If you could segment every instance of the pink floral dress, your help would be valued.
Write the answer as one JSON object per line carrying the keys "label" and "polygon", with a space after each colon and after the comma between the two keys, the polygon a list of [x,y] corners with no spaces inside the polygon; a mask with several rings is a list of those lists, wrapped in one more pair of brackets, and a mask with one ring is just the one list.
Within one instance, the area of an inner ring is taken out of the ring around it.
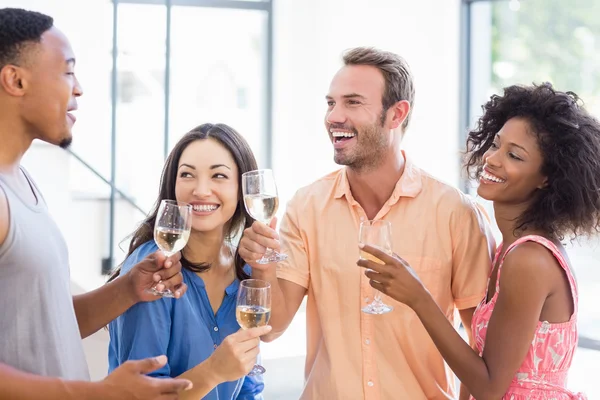
{"label": "pink floral dress", "polygon": [[[518,244],[528,241],[534,241],[548,248],[556,258],[568,276],[574,303],[574,312],[569,321],[562,323],[539,322],[527,354],[521,366],[518,370],[502,400],[586,400],[586,396],[581,393],[574,393],[566,389],[567,376],[578,341],[578,332],[576,323],[578,308],[578,295],[576,282],[567,262],[554,243],[540,236],[527,236],[519,239],[510,246],[505,254]],[[503,257],[498,267],[494,296],[486,304],[487,294],[474,312],[472,324],[472,330],[481,357],[484,347],[488,324],[494,309],[500,289],[500,279]],[[501,252],[501,245],[496,254],[494,266]]]}

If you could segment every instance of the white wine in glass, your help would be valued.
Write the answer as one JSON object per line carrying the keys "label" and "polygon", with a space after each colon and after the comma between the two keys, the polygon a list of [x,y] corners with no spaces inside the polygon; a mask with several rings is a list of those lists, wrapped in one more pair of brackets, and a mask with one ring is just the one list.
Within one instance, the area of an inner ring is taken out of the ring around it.
{"label": "white wine in glass", "polygon": [[[361,221],[359,233],[359,243],[377,247],[389,254],[393,254],[392,247],[392,231],[390,221],[377,220],[373,221]],[[362,308],[362,311],[369,314],[384,314],[393,310],[392,306],[383,303],[380,292],[373,288],[374,294],[374,298],[373,302]],[[372,255],[361,250],[360,253],[360,258],[372,261],[379,264],[385,263]]]}
{"label": "white wine in glass", "polygon": [[[168,257],[182,250],[186,245],[190,235],[192,220],[192,207],[190,204],[173,200],[162,200],[157,215],[154,230],[154,240],[161,251]],[[161,292],[154,287],[148,291],[158,296],[167,297],[174,297],[174,294],[168,289]]]}
{"label": "white wine in glass", "polygon": [[180,229],[174,229],[159,227],[155,229],[154,235],[155,241],[157,245],[166,255],[170,255],[174,254],[184,248],[189,238],[190,234],[190,230]]}
{"label": "white wine in glass", "polygon": [[244,196],[244,200],[246,208],[251,216],[255,219],[268,224],[275,215],[278,209],[279,201],[277,196],[258,194],[250,194]]}
{"label": "white wine in glass", "polygon": [[266,326],[270,318],[271,310],[262,306],[237,306],[236,311],[236,318],[240,326],[244,329],[248,329],[252,328]]}
{"label": "white wine in glass", "polygon": [[[246,210],[253,218],[268,225],[277,212],[279,203],[277,188],[272,170],[268,169],[245,172],[242,176],[242,189]],[[264,264],[281,261],[287,259],[287,255],[279,253],[269,248],[263,256],[257,263]]]}
{"label": "white wine in glass", "polygon": [[[271,288],[270,283],[262,280],[254,279],[248,279],[241,282],[238,290],[236,308],[236,318],[238,323],[242,329],[250,329],[267,325],[269,321],[271,312]],[[256,364],[248,375],[250,376],[263,374],[266,370],[263,366]]]}

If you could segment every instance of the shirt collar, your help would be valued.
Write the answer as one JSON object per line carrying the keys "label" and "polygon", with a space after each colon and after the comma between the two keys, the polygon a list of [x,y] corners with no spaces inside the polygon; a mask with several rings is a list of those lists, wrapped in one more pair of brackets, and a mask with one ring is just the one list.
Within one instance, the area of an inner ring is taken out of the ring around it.
{"label": "shirt collar", "polygon": [[[406,155],[404,151],[401,152],[405,160],[405,164],[403,174],[397,182],[391,197],[392,202],[396,202],[401,197],[405,197],[414,198],[422,191],[422,173],[418,167]],[[338,199],[344,196],[348,199],[353,198],[351,192],[347,176],[347,166],[339,172],[335,185],[335,198]]]}

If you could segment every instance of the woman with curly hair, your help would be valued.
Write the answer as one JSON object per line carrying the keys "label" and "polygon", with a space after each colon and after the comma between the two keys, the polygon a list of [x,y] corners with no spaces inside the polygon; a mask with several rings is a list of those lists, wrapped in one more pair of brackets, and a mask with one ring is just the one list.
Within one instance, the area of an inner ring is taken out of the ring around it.
{"label": "woman with curly hair", "polygon": [[357,265],[371,269],[366,271],[373,287],[412,308],[422,323],[445,360],[474,398],[478,400],[493,399],[521,400],[530,399],[585,399],[584,394],[567,391],[566,381],[578,340],[577,321],[578,300],[577,287],[571,266],[561,241],[565,238],[597,233],[600,229],[600,124],[583,109],[575,93],[555,91],[549,83],[538,86],[512,86],[505,89],[503,96],[494,95],[483,108],[484,112],[475,130],[470,132],[467,142],[467,168],[471,175],[479,178],[478,195],[493,202],[496,223],[502,235],[502,243],[498,248],[491,270],[487,294],[475,311],[471,326],[476,348],[472,350],[456,332],[412,269],[401,257],[388,255],[376,248],[365,245],[363,249],[383,261],[384,265],[361,259]]}

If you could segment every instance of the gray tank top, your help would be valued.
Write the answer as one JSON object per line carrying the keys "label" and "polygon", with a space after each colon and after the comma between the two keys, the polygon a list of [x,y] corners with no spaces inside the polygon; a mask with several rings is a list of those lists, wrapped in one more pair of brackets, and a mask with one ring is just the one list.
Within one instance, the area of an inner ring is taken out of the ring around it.
{"label": "gray tank top", "polygon": [[37,204],[32,206],[31,193],[18,193],[15,184],[5,175],[0,174],[0,195],[4,194],[8,200],[10,220],[7,238],[0,246],[0,362],[20,370],[38,375],[62,378],[68,380],[90,380],[70,290],[70,274],[67,247],[61,232],[49,214],[42,196],[31,178],[23,171],[37,200]]}

